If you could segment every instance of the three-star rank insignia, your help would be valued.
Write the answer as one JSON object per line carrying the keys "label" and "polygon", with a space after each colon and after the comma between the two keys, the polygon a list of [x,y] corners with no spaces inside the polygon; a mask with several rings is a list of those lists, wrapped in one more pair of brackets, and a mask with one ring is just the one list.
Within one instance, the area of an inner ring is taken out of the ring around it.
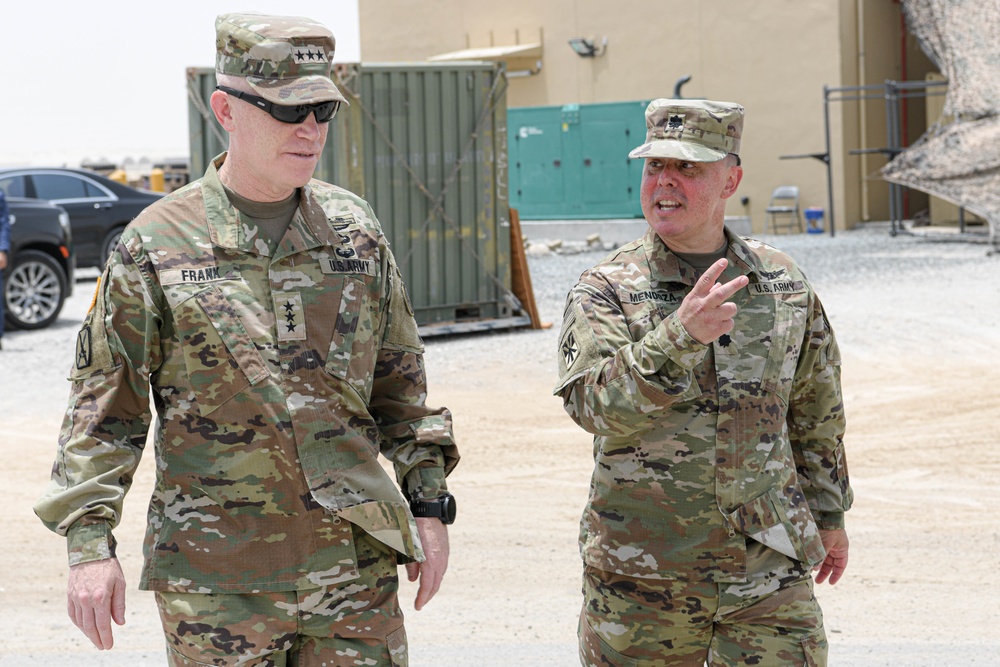
{"label": "three-star rank insignia", "polygon": [[682,129],[683,125],[683,117],[679,115],[675,114],[669,117],[667,129],[674,130]]}
{"label": "three-star rank insignia", "polygon": [[573,332],[569,331],[562,343],[561,350],[566,368],[570,368],[575,361],[579,353],[579,349]]}
{"label": "three-star rank insignia", "polygon": [[327,57],[325,52],[322,47],[318,46],[297,47],[292,53],[296,63],[321,62],[327,62]]}
{"label": "three-star rank insignia", "polygon": [[301,295],[297,292],[273,292],[275,319],[278,341],[306,340],[306,329],[305,314],[302,304]]}

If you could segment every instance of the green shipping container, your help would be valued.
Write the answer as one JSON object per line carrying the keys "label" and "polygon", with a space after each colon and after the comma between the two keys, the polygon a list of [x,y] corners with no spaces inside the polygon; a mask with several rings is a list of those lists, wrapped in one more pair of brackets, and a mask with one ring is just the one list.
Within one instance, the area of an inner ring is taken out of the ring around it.
{"label": "green shipping container", "polygon": [[642,143],[645,137],[644,111],[649,101],[518,108],[509,110],[510,205],[518,210],[521,219],[642,218],[638,194],[643,161],[628,159],[628,152]]}
{"label": "green shipping container", "polygon": [[[510,220],[507,186],[507,135],[506,76],[501,66],[488,63],[450,63],[446,64],[378,64],[340,65],[335,68],[335,80],[350,102],[332,121],[323,157],[314,177],[344,187],[368,200],[377,215],[402,272],[423,336],[531,325],[511,290]],[[213,117],[207,103],[215,85],[213,68],[188,69],[191,172],[193,179],[202,174],[209,161],[227,147],[227,136]]]}

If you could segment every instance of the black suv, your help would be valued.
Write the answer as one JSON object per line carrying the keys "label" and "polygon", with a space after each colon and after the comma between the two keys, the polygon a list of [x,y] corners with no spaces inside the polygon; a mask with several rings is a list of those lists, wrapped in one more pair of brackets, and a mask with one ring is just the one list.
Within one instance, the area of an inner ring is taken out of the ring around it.
{"label": "black suv", "polygon": [[47,200],[65,209],[70,218],[79,267],[102,267],[116,245],[124,227],[146,207],[161,198],[162,194],[131,188],[91,171],[83,169],[26,167],[0,169],[0,187],[8,197],[23,197]]}
{"label": "black suv", "polygon": [[65,300],[73,292],[75,263],[69,217],[63,208],[45,201],[15,197],[7,197],[11,227],[11,248],[4,276],[5,321],[14,329],[38,329],[46,327],[57,318]]}

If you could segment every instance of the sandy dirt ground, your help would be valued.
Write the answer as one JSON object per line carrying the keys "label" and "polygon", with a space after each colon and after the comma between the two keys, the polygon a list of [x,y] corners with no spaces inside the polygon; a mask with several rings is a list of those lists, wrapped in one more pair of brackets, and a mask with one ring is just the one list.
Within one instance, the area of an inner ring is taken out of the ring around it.
{"label": "sandy dirt ground", "polygon": [[[1000,665],[1000,440],[1000,351],[997,347],[1000,258],[986,258],[983,245],[948,250],[958,255],[955,266],[930,275],[905,270],[924,253],[937,253],[934,246],[901,241],[890,254],[869,256],[873,279],[817,284],[841,341],[848,427],[848,458],[857,501],[847,520],[852,547],[848,573],[838,585],[818,587],[831,643],[831,665],[900,666]],[[551,397],[560,307],[549,305],[541,314],[557,328],[428,342],[429,403],[449,406],[464,459],[449,482],[460,503],[460,518],[451,531],[452,561],[442,592],[421,613],[411,610],[415,587],[403,584],[412,666],[577,665],[575,637],[581,570],[576,537],[592,464],[590,439],[567,418],[559,401]],[[116,535],[128,585],[127,625],[116,629],[116,648],[100,653],[72,626],[65,613],[65,545],[35,519],[30,506],[46,483],[68,389],[65,378],[76,328],[92,295],[93,281],[82,281],[57,324],[45,332],[10,334],[0,355],[0,462],[3,539],[0,543],[0,665],[163,665],[162,640],[151,593],[136,591],[145,508],[152,484],[152,463],[144,459]],[[595,262],[597,255],[582,255],[580,269]]]}

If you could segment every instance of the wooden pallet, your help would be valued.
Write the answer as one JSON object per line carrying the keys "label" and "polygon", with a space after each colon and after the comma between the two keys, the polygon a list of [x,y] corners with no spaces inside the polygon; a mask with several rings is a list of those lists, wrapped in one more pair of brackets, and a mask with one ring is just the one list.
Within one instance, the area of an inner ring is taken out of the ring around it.
{"label": "wooden pallet", "polygon": [[510,208],[510,236],[512,275],[512,290],[521,303],[524,310],[531,319],[531,329],[549,329],[553,324],[541,322],[537,309],[520,226],[519,215],[517,209]]}

